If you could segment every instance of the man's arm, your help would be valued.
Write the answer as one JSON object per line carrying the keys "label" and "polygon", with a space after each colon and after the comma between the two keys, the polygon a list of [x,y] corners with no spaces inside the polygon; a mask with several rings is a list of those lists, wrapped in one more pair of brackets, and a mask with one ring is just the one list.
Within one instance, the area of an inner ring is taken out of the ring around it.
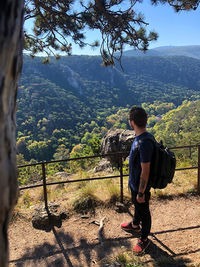
{"label": "man's arm", "polygon": [[[141,173],[140,178],[139,191],[140,193],[144,193],[147,186],[148,180],[149,180],[150,166],[150,162],[144,162],[146,163],[141,162]],[[144,203],[145,201],[145,196],[144,194],[141,198],[138,194],[137,197],[137,201],[140,203]]]}

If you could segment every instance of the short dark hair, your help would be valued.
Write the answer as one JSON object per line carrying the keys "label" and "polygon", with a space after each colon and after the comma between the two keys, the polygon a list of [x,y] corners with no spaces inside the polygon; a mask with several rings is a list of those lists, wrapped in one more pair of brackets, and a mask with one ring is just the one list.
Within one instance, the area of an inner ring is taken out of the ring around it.
{"label": "short dark hair", "polygon": [[147,114],[145,110],[141,107],[134,106],[130,109],[129,114],[129,118],[130,122],[132,119],[136,125],[141,128],[145,128],[147,123]]}

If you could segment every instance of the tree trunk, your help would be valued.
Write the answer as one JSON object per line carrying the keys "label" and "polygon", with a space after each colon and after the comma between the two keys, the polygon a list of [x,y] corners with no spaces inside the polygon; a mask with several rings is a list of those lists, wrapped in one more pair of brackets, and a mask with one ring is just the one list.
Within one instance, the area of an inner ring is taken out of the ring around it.
{"label": "tree trunk", "polygon": [[16,202],[17,190],[16,158],[15,137],[16,122],[15,118],[16,108],[17,84],[21,72],[22,62],[23,34],[22,27],[23,29],[23,16],[24,0],[0,0],[0,267],[8,266],[8,243],[7,232],[9,219],[12,209]]}

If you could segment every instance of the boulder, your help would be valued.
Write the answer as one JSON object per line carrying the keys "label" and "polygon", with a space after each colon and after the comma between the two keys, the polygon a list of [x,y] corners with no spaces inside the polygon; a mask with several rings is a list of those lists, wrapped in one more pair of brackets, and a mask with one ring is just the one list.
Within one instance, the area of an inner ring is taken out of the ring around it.
{"label": "boulder", "polygon": [[66,179],[70,176],[70,174],[64,171],[60,172],[58,172],[53,175],[57,178]]}
{"label": "boulder", "polygon": [[110,161],[109,161],[105,158],[103,158],[94,169],[93,172],[100,172],[104,171],[108,173],[112,173],[113,171],[112,165],[111,165]]}
{"label": "boulder", "polygon": [[50,203],[52,202],[48,203],[48,210],[46,210],[44,204],[39,206],[36,208],[35,209],[32,218],[32,224],[34,228],[39,229],[50,231],[53,226],[61,227],[62,223],[62,220],[69,218],[69,214],[66,212],[61,210],[59,205],[54,203]]}
{"label": "boulder", "polygon": [[127,157],[129,154],[131,147],[133,141],[135,136],[135,132],[130,130],[122,130],[116,129],[118,130],[112,130],[107,133],[103,139],[101,146],[101,153],[103,154],[116,153],[107,157],[113,167],[117,167],[117,169],[120,165],[120,161],[119,156],[116,152],[124,152],[123,155],[123,159],[127,158]]}
{"label": "boulder", "polygon": [[115,204],[115,208],[114,208],[116,212],[121,213],[129,212],[128,211],[128,206],[127,206],[122,203],[118,202]]}

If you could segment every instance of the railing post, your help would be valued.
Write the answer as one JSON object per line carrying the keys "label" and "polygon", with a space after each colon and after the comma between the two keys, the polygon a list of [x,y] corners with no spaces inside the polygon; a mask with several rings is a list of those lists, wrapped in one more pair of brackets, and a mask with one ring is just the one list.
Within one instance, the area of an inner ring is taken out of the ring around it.
{"label": "railing post", "polygon": [[191,160],[192,156],[191,145],[191,141],[190,142],[189,153],[189,157]]}
{"label": "railing post", "polygon": [[122,204],[123,202],[123,164],[122,157],[122,153],[120,153],[119,157],[120,155],[120,198],[121,196],[120,200]]}
{"label": "railing post", "polygon": [[197,179],[198,177],[197,184],[197,192],[200,196],[200,144],[198,144],[198,175]]}
{"label": "railing post", "polygon": [[48,210],[47,194],[46,179],[45,164],[46,163],[42,163],[42,170],[43,184],[43,189],[44,199],[45,205],[45,209]]}

